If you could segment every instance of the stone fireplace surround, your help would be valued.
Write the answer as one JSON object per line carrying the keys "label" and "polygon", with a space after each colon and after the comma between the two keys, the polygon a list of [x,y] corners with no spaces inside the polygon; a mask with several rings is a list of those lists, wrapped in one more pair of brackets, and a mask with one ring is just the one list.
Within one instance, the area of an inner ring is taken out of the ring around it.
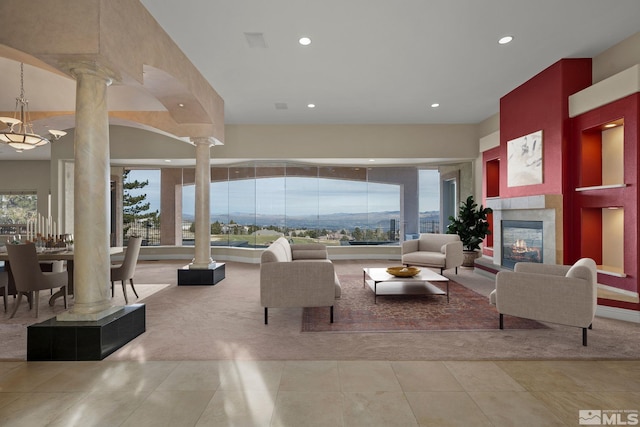
{"label": "stone fireplace surround", "polygon": [[543,262],[547,264],[563,264],[563,220],[562,195],[537,195],[530,196],[507,198],[486,198],[486,206],[493,210],[493,264],[500,265],[502,257],[501,224],[503,220],[542,221],[543,225]]}

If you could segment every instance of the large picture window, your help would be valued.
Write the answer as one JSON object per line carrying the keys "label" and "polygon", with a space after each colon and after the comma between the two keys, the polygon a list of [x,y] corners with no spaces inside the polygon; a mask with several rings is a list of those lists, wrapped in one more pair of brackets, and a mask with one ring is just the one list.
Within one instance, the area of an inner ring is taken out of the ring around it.
{"label": "large picture window", "polygon": [[[320,242],[329,245],[372,244],[399,244],[401,185],[396,183],[376,182],[370,179],[367,168],[314,166],[285,163],[267,163],[254,162],[224,168],[212,167],[211,199],[212,245],[223,245],[253,247],[265,247],[281,235],[296,243]],[[187,224],[194,219],[194,185],[185,185],[183,189],[183,219]]]}

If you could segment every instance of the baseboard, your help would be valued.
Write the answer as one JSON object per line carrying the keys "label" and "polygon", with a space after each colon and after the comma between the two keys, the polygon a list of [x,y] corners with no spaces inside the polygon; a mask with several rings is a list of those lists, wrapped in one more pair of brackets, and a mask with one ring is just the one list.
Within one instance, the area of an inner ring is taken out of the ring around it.
{"label": "baseboard", "polygon": [[614,319],[629,322],[636,323],[640,323],[640,311],[631,310],[620,308],[598,305],[596,311],[596,316]]}

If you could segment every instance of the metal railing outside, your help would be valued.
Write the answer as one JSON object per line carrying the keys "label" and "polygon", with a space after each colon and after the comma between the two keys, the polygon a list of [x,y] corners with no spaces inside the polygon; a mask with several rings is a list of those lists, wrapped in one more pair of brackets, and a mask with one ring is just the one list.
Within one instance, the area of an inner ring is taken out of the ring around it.
{"label": "metal railing outside", "polygon": [[440,225],[439,220],[420,220],[420,233],[440,233]]}

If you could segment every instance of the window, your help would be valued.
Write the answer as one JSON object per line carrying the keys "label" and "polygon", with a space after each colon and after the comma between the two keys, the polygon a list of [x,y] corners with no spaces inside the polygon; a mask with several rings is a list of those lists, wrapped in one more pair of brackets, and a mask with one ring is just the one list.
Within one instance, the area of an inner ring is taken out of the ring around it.
{"label": "window", "polygon": [[429,169],[421,169],[419,172],[419,216],[420,220],[419,233],[440,233],[440,175],[437,170]]}
{"label": "window", "polygon": [[[211,199],[212,244],[254,247],[265,247],[281,235],[296,243],[320,242],[329,245],[368,244],[398,244],[399,238],[401,185],[396,183],[376,182],[371,181],[367,168],[316,166],[282,163],[254,162],[225,168],[212,168]],[[194,221],[194,185],[185,185],[183,189],[183,221]],[[187,235],[183,233],[185,244],[189,244]],[[193,228],[185,223],[184,229]]]}
{"label": "window", "polygon": [[4,243],[9,237],[14,238],[21,237],[27,233],[27,221],[37,219],[37,196],[35,192],[23,192],[13,193],[10,192],[6,193],[0,193],[0,242]]}
{"label": "window", "polygon": [[124,223],[123,227],[125,243],[129,235],[134,235],[143,237],[143,245],[160,245],[160,239],[160,173],[159,169],[146,170],[138,169],[125,170],[124,185],[124,197],[123,206],[124,212],[123,219]]}

